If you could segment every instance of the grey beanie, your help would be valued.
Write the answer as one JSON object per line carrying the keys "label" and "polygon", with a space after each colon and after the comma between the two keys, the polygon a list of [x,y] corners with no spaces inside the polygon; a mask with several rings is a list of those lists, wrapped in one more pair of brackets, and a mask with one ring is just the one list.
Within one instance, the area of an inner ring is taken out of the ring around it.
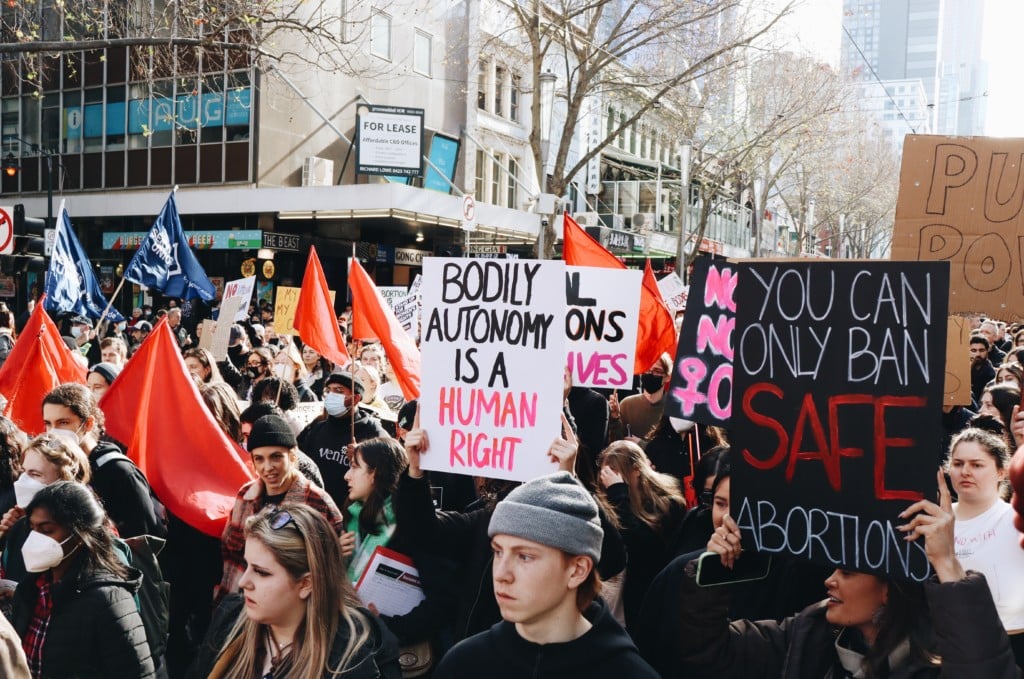
{"label": "grey beanie", "polygon": [[581,484],[570,473],[562,471],[535,479],[518,487],[496,505],[489,523],[488,536],[508,535],[528,540],[558,549],[571,555],[590,556],[596,565],[600,558],[603,536],[596,502]]}

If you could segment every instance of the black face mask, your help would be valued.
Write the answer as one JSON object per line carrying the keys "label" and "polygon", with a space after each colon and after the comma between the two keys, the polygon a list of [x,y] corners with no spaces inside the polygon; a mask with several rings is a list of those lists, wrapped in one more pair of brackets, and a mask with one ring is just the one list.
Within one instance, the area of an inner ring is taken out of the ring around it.
{"label": "black face mask", "polygon": [[246,372],[247,376],[251,379],[255,379],[261,376],[264,372],[262,368],[247,367]]}
{"label": "black face mask", "polygon": [[240,344],[234,346],[228,347],[228,355],[233,359],[240,357],[243,353],[243,346]]}
{"label": "black face mask", "polygon": [[644,392],[651,394],[656,393],[662,389],[663,385],[663,377],[659,375],[647,374],[642,374],[640,377],[640,384]]}

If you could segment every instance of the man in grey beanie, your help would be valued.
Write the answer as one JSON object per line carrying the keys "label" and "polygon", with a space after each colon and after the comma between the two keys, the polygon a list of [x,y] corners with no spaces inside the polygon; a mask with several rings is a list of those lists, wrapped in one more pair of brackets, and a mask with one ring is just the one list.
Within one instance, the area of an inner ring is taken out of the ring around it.
{"label": "man in grey beanie", "polygon": [[484,667],[489,679],[520,677],[657,678],[656,674],[639,655],[635,645],[598,596],[601,582],[594,568],[601,554],[603,534],[596,502],[574,476],[564,471],[535,479],[515,489],[495,507],[488,527],[493,553],[492,573],[495,595],[503,620],[488,630],[460,642],[444,656],[434,675],[435,679],[480,676]]}

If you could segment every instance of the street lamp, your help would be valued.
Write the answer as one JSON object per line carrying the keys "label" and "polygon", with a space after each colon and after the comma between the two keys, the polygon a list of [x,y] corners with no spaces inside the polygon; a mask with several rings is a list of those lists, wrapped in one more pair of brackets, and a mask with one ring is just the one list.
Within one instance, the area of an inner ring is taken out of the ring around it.
{"label": "street lamp", "polygon": [[6,176],[10,178],[15,177],[20,169],[13,154],[8,152],[4,161],[3,170]]}
{"label": "street lamp", "polygon": [[[676,274],[685,280],[685,276],[687,252],[685,247],[688,240],[687,228],[689,208],[691,169],[692,143],[689,141],[685,141],[681,144],[679,157],[680,169],[680,182],[682,191],[681,210],[679,220],[679,229],[677,245]],[[699,246],[695,243],[694,248]]]}

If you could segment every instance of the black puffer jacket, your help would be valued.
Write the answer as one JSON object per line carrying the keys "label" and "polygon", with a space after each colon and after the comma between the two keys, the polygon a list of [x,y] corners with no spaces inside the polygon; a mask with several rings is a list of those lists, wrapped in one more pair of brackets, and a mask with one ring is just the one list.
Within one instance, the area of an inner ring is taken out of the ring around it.
{"label": "black puffer jacket", "polygon": [[[47,679],[145,679],[154,676],[154,666],[134,595],[140,586],[141,574],[136,570],[131,570],[129,580],[124,580],[109,572],[88,570],[80,555],[65,576],[51,587],[53,607],[43,649],[42,676]],[[13,625],[20,636],[24,637],[32,620],[38,593],[36,582],[39,575],[30,573],[20,581],[13,598]]]}
{"label": "black puffer jacket", "polygon": [[[378,619],[367,611],[360,609],[365,618],[371,621],[374,627],[367,642],[359,649],[345,671],[335,675],[326,667],[323,676],[335,679],[400,679],[402,675],[398,659],[398,647],[395,638]],[[225,597],[215,613],[210,628],[193,665],[187,674],[188,679],[206,679],[215,665],[220,652],[239,616],[245,614],[243,610],[244,600],[242,596],[236,594]],[[348,641],[347,630],[344,625],[339,625],[328,661],[329,668],[334,668],[339,665]]]}
{"label": "black puffer jacket", "polygon": [[108,515],[117,527],[120,538],[126,538],[147,535],[165,538],[167,533],[166,526],[157,513],[149,483],[142,471],[130,460],[118,454],[122,452],[119,447],[108,441],[100,441],[89,455],[92,477],[90,485],[99,497]]}

